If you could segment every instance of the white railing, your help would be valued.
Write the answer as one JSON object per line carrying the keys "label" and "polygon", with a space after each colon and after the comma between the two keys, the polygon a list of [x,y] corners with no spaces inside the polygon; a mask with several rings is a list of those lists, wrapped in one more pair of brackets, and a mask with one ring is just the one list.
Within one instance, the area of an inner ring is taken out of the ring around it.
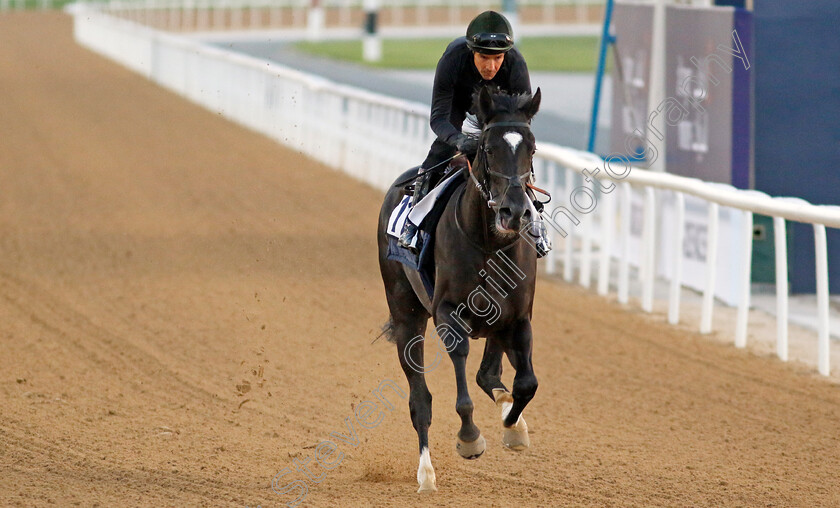
{"label": "white railing", "polygon": [[[320,0],[316,8],[311,0],[94,0],[112,14],[162,29],[179,31],[241,30],[279,28],[306,28],[311,21],[310,15],[313,10],[319,10],[318,23],[333,27],[360,28],[364,19],[364,2],[360,0]],[[378,5],[380,27],[462,25],[479,12],[489,9],[501,10],[502,0],[381,0]],[[517,4],[523,24],[588,24],[596,22],[606,0],[526,0]],[[333,13],[325,17],[324,11]]]}
{"label": "white railing", "polygon": [[387,188],[396,168],[408,168],[424,158],[434,136],[428,126],[428,106],[376,95],[359,89],[343,86],[275,64],[161,32],[95,11],[77,9],[74,17],[75,37],[79,43],[117,61],[157,83],[212,111],[303,152],[326,164],[343,170],[381,189]]}
{"label": "white railing", "polygon": [[[535,163],[539,185],[548,187],[559,201],[570,204],[549,210],[556,247],[546,260],[546,269],[553,273],[562,262],[563,277],[571,282],[577,266],[579,283],[590,287],[593,277],[593,263],[597,263],[597,291],[604,296],[610,290],[613,260],[618,266],[615,284],[620,302],[629,302],[630,263],[639,267],[642,309],[652,311],[656,273],[670,280],[668,320],[679,323],[680,289],[687,280],[683,267],[698,260],[685,258],[683,246],[688,202],[700,200],[707,208],[706,249],[701,262],[706,274],[693,284],[703,287],[700,332],[711,332],[714,299],[725,281],[731,287],[724,297],[738,305],[735,346],[746,346],[750,294],[750,258],[752,250],[752,214],[758,213],[774,217],[776,241],[777,299],[778,308],[777,351],[779,358],[787,361],[787,268],[785,220],[812,223],[815,231],[818,301],[818,371],[829,375],[828,281],[825,227],[840,228],[840,207],[816,206],[791,198],[772,198],[764,194],[636,168],[612,169],[615,184],[583,176],[605,177],[604,161],[593,154],[541,142]],[[117,61],[194,102],[381,189],[386,189],[399,172],[422,161],[434,136],[428,126],[428,109],[425,105],[388,98],[341,85],[268,62],[163,33],[79,5],[75,10],[75,32],[78,42]],[[736,259],[718,264],[719,239],[729,242],[729,251],[736,253]],[[722,281],[718,270],[734,264],[737,268]],[[731,236],[721,235],[721,216]],[[641,216],[641,228],[634,228],[633,217]],[[566,235],[561,248],[560,229]],[[576,199],[585,195],[591,202]],[[656,258],[669,262],[657,265]]]}
{"label": "white railing", "polygon": [[[840,207],[811,204],[798,198],[781,197],[773,198],[763,192],[740,190],[728,185],[714,184],[695,179],[623,166],[621,171],[612,170],[613,177],[607,173],[604,160],[594,154],[552,145],[540,145],[539,158],[555,164],[567,172],[564,186],[551,185],[559,196],[571,196],[575,189],[588,184],[579,178],[580,186],[574,187],[575,175],[586,173],[602,181],[601,188],[616,185],[609,193],[601,191],[601,205],[588,212],[598,216],[586,221],[578,217],[579,225],[573,228],[564,223],[560,225],[566,235],[563,244],[563,277],[571,282],[575,263],[573,254],[578,252],[579,282],[587,288],[591,283],[591,265],[595,256],[592,237],[598,235],[598,293],[606,296],[610,283],[610,268],[612,257],[618,261],[617,289],[619,302],[628,303],[631,222],[632,186],[644,190],[643,222],[639,276],[642,288],[641,303],[643,310],[651,312],[655,279],[656,244],[669,235],[655,233],[655,227],[667,210],[660,197],[666,192],[673,193],[670,241],[661,246],[660,252],[671,258],[671,267],[666,276],[670,281],[668,319],[671,324],[679,323],[680,291],[685,274],[683,269],[686,197],[698,198],[708,203],[705,267],[705,278],[699,330],[703,333],[711,333],[716,287],[720,282],[718,261],[721,207],[743,211],[736,231],[738,242],[731,251],[736,257],[725,262],[736,265],[737,313],[734,345],[740,348],[746,347],[751,289],[751,264],[754,213],[773,217],[774,227],[777,307],[777,356],[784,361],[788,361],[788,309],[786,221],[813,224],[815,242],[818,332],[817,365],[820,374],[828,376],[830,371],[829,293],[826,234],[825,227],[840,228]],[[543,164],[544,179],[551,184],[556,175],[553,167]],[[555,254],[547,260],[549,272],[554,272]],[[615,237],[620,238],[620,248],[614,251],[612,244]],[[574,237],[581,236],[580,247],[575,244]],[[612,220],[618,215],[618,225]]]}

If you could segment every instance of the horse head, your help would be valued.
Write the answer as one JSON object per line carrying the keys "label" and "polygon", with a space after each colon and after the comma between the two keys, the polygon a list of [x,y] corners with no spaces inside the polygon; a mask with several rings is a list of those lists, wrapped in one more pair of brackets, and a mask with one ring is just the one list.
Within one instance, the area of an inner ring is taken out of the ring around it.
{"label": "horse head", "polygon": [[479,146],[474,165],[473,180],[495,215],[495,233],[501,236],[510,236],[518,234],[521,227],[537,217],[532,217],[525,186],[530,178],[533,157],[536,148],[535,139],[530,127],[530,121],[539,109],[541,94],[539,87],[534,94],[510,95],[503,92],[492,92],[486,87],[482,87],[475,98],[478,123],[483,126],[479,139]]}

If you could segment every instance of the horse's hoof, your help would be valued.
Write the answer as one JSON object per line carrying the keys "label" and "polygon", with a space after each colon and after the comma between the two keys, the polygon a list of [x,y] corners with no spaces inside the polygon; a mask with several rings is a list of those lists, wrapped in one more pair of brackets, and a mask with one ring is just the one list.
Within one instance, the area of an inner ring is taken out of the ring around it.
{"label": "horse's hoof", "polygon": [[530,446],[530,441],[526,422],[521,415],[515,426],[509,428],[505,427],[503,430],[502,442],[504,446],[512,450],[518,451],[522,451],[526,449]]}
{"label": "horse's hoof", "polygon": [[459,438],[457,438],[456,445],[456,449],[463,458],[470,460],[479,458],[486,450],[486,442],[483,436],[479,435],[477,439],[471,442],[467,442],[463,441]]}
{"label": "horse's hoof", "polygon": [[437,490],[436,486],[433,480],[422,484],[420,486],[417,492],[420,493],[427,493],[436,492]]}
{"label": "horse's hoof", "polygon": [[436,484],[436,477],[434,469],[432,465],[428,448],[424,448],[422,454],[421,452],[417,476],[418,485],[419,483],[418,493],[425,493],[437,491]]}

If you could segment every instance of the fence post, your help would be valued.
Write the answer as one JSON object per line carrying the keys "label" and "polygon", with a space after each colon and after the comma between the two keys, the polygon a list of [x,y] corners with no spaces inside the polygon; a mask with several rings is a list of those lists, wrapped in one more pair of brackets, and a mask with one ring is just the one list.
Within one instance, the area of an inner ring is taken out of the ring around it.
{"label": "fence post", "polygon": [[625,182],[621,184],[622,188],[621,218],[622,252],[619,261],[618,301],[623,304],[628,303],[629,299],[629,262],[628,262],[630,250],[629,246],[630,242],[630,238],[632,201],[632,188],[629,183]]}
{"label": "fence post", "polygon": [[655,190],[651,187],[645,187],[645,195],[643,240],[642,275],[642,309],[647,312],[652,312],[653,308],[653,296],[656,277],[655,261],[656,241],[656,221],[657,217],[656,210]]}
{"label": "fence post", "polygon": [[821,224],[814,224],[816,268],[817,301],[818,311],[818,370],[821,375],[828,376],[830,372],[829,295],[827,249],[827,244],[825,226]]}
{"label": "fence post", "polygon": [[742,232],[742,260],[743,268],[741,275],[740,288],[741,292],[738,305],[736,325],[735,342],[735,346],[741,348],[746,348],[750,301],[751,279],[751,269],[753,238],[753,213],[745,210],[744,215],[744,222]]}
{"label": "fence post", "polygon": [[777,356],[783,361],[788,361],[788,268],[786,234],[786,222],[784,218],[780,217],[774,217],[775,268],[776,274],[777,320]]}
{"label": "fence post", "polygon": [[365,0],[363,1],[366,18],[365,23],[365,32],[363,40],[363,60],[371,62],[379,62],[382,58],[382,42],[378,32],[378,16],[379,0]]}
{"label": "fence post", "polygon": [[614,223],[615,207],[615,200],[618,199],[611,194],[602,194],[603,202],[603,206],[601,226],[602,229],[601,234],[599,271],[598,282],[598,294],[604,296],[608,293],[609,287],[609,280],[611,263],[612,238],[615,233]]}
{"label": "fence post", "polygon": [[700,333],[705,334],[711,333],[712,327],[717,260],[717,253],[719,222],[719,204],[710,201],[708,212],[707,246],[706,265],[706,280],[703,297],[701,316]]}
{"label": "fence post", "polygon": [[672,246],[673,252],[673,269],[671,274],[669,302],[668,321],[671,324],[679,324],[681,292],[683,252],[683,248],[685,228],[685,198],[684,194],[680,192],[675,192],[675,225],[674,242]]}
{"label": "fence post", "polygon": [[[563,276],[564,280],[568,282],[572,282],[573,276],[573,255],[575,231],[574,223],[569,228],[565,241]],[[572,169],[565,168],[565,182],[564,195],[570,196],[573,188],[573,182],[575,177],[575,173]]]}
{"label": "fence post", "polygon": [[324,10],[321,4],[321,0],[311,0],[309,9],[307,15],[307,38],[311,41],[316,41],[322,38],[325,20]]}

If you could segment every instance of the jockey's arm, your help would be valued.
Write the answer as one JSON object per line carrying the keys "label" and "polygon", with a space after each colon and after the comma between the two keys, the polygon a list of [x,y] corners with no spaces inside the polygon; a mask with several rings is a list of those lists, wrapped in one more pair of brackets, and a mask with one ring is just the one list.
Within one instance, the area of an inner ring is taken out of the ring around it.
{"label": "jockey's arm", "polygon": [[[512,67],[510,75],[509,90],[508,88],[509,93],[520,94],[532,94],[529,72],[525,60],[519,55],[517,62]],[[516,51],[515,49],[511,51]]]}
{"label": "jockey's arm", "polygon": [[436,70],[433,90],[430,119],[430,126],[440,140],[455,148],[458,138],[461,133],[450,121],[450,114],[454,107],[455,79],[458,73],[451,58],[444,56],[438,63]]}

